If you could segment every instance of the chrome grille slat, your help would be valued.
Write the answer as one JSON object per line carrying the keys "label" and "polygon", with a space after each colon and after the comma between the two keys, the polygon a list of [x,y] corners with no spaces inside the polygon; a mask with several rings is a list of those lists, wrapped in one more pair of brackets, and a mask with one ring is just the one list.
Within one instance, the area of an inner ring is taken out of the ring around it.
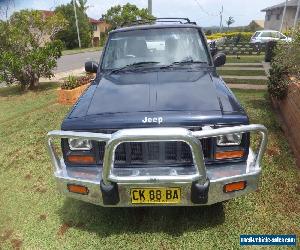
{"label": "chrome grille slat", "polygon": [[[155,164],[163,165],[168,164],[181,164],[192,165],[193,162],[192,155],[190,148],[186,143],[180,142],[133,142],[123,143],[118,146],[115,152],[115,162],[116,166],[121,165],[126,165]],[[210,157],[211,153],[211,139],[202,139],[201,143],[202,145],[204,155],[207,160]],[[99,158],[101,163],[103,162],[105,142],[100,142],[99,149]]]}
{"label": "chrome grille slat", "polygon": [[[160,165],[162,166],[171,164],[183,164],[188,166],[193,164],[192,154],[189,146],[185,143],[178,141],[170,141],[166,142],[133,142],[123,143],[118,146],[115,153],[115,163],[116,167],[120,166],[139,165],[143,165],[147,164],[152,165]],[[211,139],[202,139],[201,142],[204,155],[205,159],[210,159],[212,150]],[[105,148],[105,142],[99,142],[99,155],[100,163],[103,163],[103,160]],[[117,130],[106,130],[104,131],[97,131],[105,134],[108,133],[113,133]],[[202,129],[199,127],[195,127],[191,128],[187,128],[193,131],[198,131]]]}

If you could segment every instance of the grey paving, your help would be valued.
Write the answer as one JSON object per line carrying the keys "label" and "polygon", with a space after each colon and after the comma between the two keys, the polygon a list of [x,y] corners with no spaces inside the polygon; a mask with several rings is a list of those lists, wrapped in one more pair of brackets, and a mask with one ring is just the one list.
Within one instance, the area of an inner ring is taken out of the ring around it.
{"label": "grey paving", "polygon": [[265,69],[264,68],[252,67],[222,67],[219,69],[223,71],[228,70],[240,70],[255,71],[265,71]]}
{"label": "grey paving", "polygon": [[258,66],[256,67],[262,66],[262,63],[227,63],[224,65],[229,66]]}
{"label": "grey paving", "polygon": [[53,71],[56,73],[66,72],[69,71],[78,69],[84,67],[85,62],[90,61],[94,61],[99,62],[102,51],[97,51],[95,52],[87,52],[70,55],[66,55],[61,57],[58,61],[57,64],[57,68]]}
{"label": "grey paving", "polygon": [[262,85],[246,84],[226,84],[230,87],[229,88],[235,89],[239,89],[254,90],[266,90],[267,88],[267,86],[266,85]]}
{"label": "grey paving", "polygon": [[222,75],[221,74],[222,78],[231,79],[235,79],[250,80],[266,80],[268,79],[267,76],[242,76],[226,75]]}

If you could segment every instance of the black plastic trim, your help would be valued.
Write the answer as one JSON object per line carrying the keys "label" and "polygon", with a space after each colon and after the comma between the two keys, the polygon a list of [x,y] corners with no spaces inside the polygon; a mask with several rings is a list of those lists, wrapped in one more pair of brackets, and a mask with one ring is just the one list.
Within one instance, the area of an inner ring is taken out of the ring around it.
{"label": "black plastic trim", "polygon": [[103,204],[106,205],[116,205],[118,204],[120,200],[119,196],[118,187],[117,183],[113,183],[110,185],[105,185],[102,180],[100,184],[100,188],[102,193]]}
{"label": "black plastic trim", "polygon": [[197,181],[192,183],[191,192],[191,201],[195,204],[206,204],[208,201],[208,195],[210,183],[209,179],[207,179],[206,183],[202,185],[197,182]]}

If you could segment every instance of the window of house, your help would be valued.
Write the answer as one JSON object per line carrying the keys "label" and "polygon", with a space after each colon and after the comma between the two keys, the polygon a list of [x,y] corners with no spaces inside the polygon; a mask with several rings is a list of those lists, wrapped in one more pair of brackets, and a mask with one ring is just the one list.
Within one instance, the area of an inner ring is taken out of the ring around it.
{"label": "window of house", "polygon": [[93,31],[97,31],[97,26],[98,25],[94,24],[92,26]]}
{"label": "window of house", "polygon": [[276,14],[276,19],[279,20],[280,20],[281,14]]}
{"label": "window of house", "polygon": [[271,19],[271,15],[269,15],[271,14],[267,15],[267,21],[270,21]]}

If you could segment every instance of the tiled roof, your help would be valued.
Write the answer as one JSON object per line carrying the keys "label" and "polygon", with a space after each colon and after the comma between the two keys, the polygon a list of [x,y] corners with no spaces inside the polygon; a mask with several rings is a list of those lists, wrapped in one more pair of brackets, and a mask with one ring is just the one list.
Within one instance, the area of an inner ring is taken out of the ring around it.
{"label": "tiled roof", "polygon": [[103,23],[105,21],[102,19],[98,19],[98,20],[91,18],[89,18],[90,23],[95,24]]}

